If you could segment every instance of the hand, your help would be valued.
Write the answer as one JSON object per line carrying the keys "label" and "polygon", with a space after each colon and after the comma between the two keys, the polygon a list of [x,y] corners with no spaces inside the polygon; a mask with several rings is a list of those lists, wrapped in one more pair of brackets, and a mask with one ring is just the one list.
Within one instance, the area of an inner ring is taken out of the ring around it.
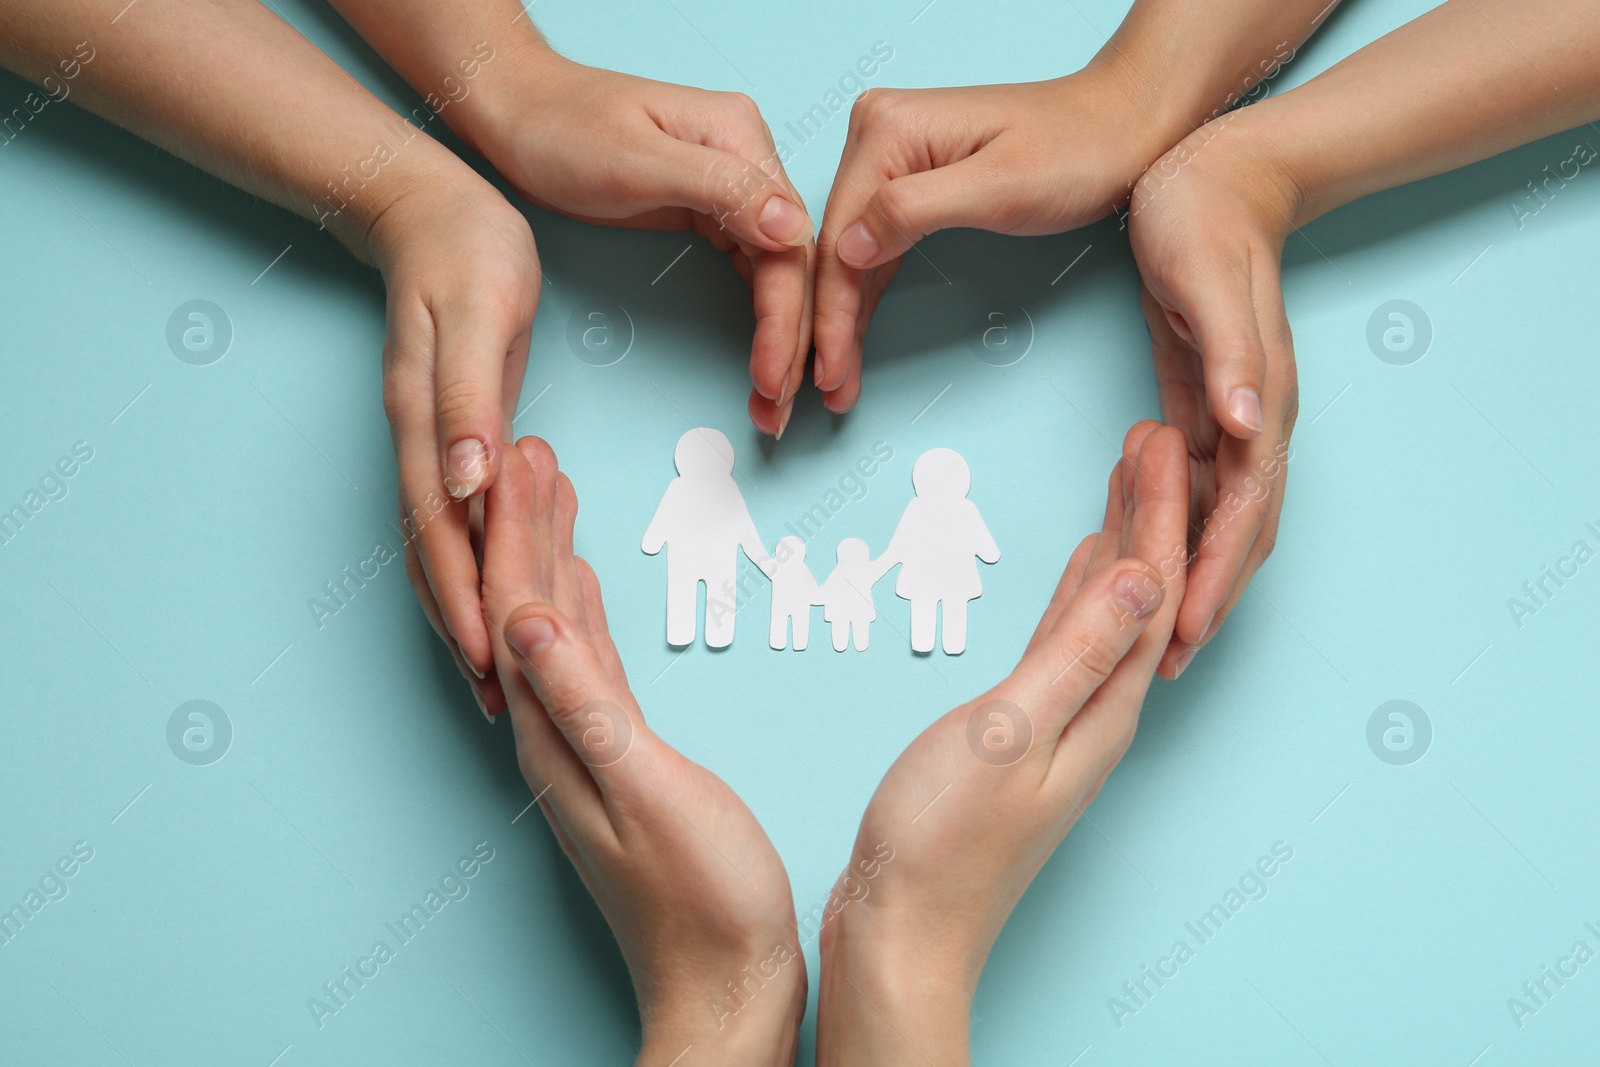
{"label": "hand", "polygon": [[520,765],[551,827],[615,933],[633,978],[645,1031],[640,1062],[664,1067],[693,1044],[693,1062],[792,1065],[807,986],[787,871],[751,812],[719,777],[686,759],[650,731],[634,699],[608,631],[596,575],[572,550],[577,497],[547,445],[533,437],[505,450],[500,476],[488,494],[485,512],[484,583],[487,617],[495,622],[495,662],[508,699]]}
{"label": "hand", "polygon": [[1130,745],[1149,682],[1167,644],[1181,598],[1188,495],[1182,437],[1176,430],[1145,421],[1130,430],[1111,478],[1103,530],[1079,544],[1018,667],[994,689],[943,716],[913,741],[885,775],[862,820],[849,871],[861,886],[823,932],[818,1041],[819,1066],[967,1064],[969,1004],[990,948],[1017,901]]}
{"label": "hand", "polygon": [[694,230],[728,254],[751,287],[756,326],[750,365],[754,385],[749,404],[752,420],[764,433],[781,434],[788,422],[811,343],[813,227],[800,198],[784,172],[767,125],[749,97],[654,81],[570,62],[541,43],[524,49],[483,74],[483,85],[459,120],[465,133],[521,195],[541,207],[589,222],[661,230]]}
{"label": "hand", "polygon": [[918,90],[873,89],[858,98],[820,233],[816,288],[816,382],[830,411],[847,412],[858,400],[863,342],[871,315],[905,253],[925,235],[948,227],[968,227],[1015,235],[1052,234],[1087,225],[1126,202],[1139,173],[1182,135],[1152,117],[1165,111],[1145,100],[1146,90],[1115,63],[1098,60],[1076,74],[1046,82]]}
{"label": "hand", "polygon": [[366,254],[381,270],[387,286],[387,334],[384,352],[384,403],[392,431],[399,471],[400,525],[409,576],[429,621],[450,649],[486,715],[504,712],[505,699],[493,674],[493,650],[480,605],[479,571],[471,536],[471,500],[494,481],[502,442],[507,440],[527,361],[531,323],[538,302],[541,278],[534,241],[525,219],[487,182],[451,156],[449,164],[412,183],[384,209],[366,235]]}
{"label": "hand", "polygon": [[1219,628],[1274,545],[1286,486],[1290,435],[1298,412],[1296,367],[1281,287],[1281,251],[1298,207],[1293,184],[1252,146],[1248,109],[1210,122],[1156,163],[1137,185],[1130,210],[1130,240],[1145,286],[1144,302],[1164,420],[1184,431],[1190,460],[1192,564],[1172,643],[1161,664],[1162,676],[1175,678]]}

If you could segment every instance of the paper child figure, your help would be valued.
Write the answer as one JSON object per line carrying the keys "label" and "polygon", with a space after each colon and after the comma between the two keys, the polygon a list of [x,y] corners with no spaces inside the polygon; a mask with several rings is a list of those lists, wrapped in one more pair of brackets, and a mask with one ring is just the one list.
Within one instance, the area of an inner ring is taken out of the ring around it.
{"label": "paper child figure", "polygon": [[650,555],[668,549],[667,634],[671,646],[692,645],[697,635],[698,587],[704,581],[706,588],[705,642],[712,648],[729,646],[734,634],[738,556],[740,550],[770,578],[773,566],[732,475],[735,452],[725,435],[715,429],[699,428],[687,432],[677,442],[674,457],[678,475],[669,485],[643,537],[642,550]]}
{"label": "paper child figure", "polygon": [[833,648],[840,652],[845,651],[852,637],[856,651],[864,651],[868,648],[870,623],[877,617],[871,588],[887,569],[878,561],[871,561],[867,545],[857,538],[845,538],[836,548],[837,564],[820,588],[820,602],[824,607],[824,619],[830,624]]}
{"label": "paper child figure", "polygon": [[970,470],[961,455],[946,448],[934,448],[918,458],[913,470],[914,499],[907,505],[888,548],[878,562],[884,571],[898,564],[901,568],[896,587],[897,595],[911,602],[911,645],[917,653],[933,651],[936,626],[942,605],[944,652],[954,655],[963,652],[966,646],[968,601],[981,595],[982,587],[974,557],[991,564],[997,562],[1001,554],[974,504],[965,498],[970,486]]}
{"label": "paper child figure", "polygon": [[799,537],[790,535],[779,540],[775,553],[775,567],[772,577],[772,599],[769,644],[773,649],[782,650],[790,647],[790,634],[792,626],[792,648],[797,651],[804,651],[808,645],[811,608],[821,602],[818,584],[805,561],[806,543]]}

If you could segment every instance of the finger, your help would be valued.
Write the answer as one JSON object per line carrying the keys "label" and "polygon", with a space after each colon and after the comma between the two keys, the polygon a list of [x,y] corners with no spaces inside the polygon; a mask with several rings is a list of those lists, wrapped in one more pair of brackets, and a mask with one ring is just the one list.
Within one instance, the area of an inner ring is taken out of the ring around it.
{"label": "finger", "polygon": [[1103,780],[1106,771],[1119,760],[1131,742],[1142,703],[1168,640],[1184,589],[1181,570],[1168,582],[1154,561],[1171,547],[1183,544],[1187,515],[1187,466],[1182,434],[1167,426],[1146,435],[1139,452],[1127,543],[1147,570],[1146,575],[1162,585],[1165,594],[1119,662],[1063,728],[1063,743],[1056,748],[1050,772],[1051,780],[1065,795],[1087,795],[1084,784]]}
{"label": "finger", "polygon": [[749,369],[756,392],[775,403],[780,416],[776,433],[781,436],[804,371],[805,358],[810,348],[811,283],[816,252],[812,245],[776,253],[758,254],[752,261],[752,310],[756,321]]}
{"label": "finger", "polygon": [[[816,360],[813,377],[818,388],[826,395],[840,389],[859,366],[864,325],[857,321],[870,313],[865,306],[867,273],[843,263],[837,253],[838,239],[847,226],[859,218],[879,184],[895,173],[888,159],[889,137],[878,134],[877,101],[885,95],[881,90],[864,93],[852,108],[846,141],[827,202],[818,239],[815,334]],[[848,409],[829,406],[833,411]]]}
{"label": "finger", "polygon": [[[1198,649],[1209,643],[1242,597],[1254,575],[1273,550],[1284,500],[1288,464],[1273,452],[1255,466],[1255,473],[1224,492],[1202,535],[1170,649],[1162,662],[1163,677],[1176,678],[1189,665]],[[1252,514],[1247,518],[1241,498],[1254,510],[1265,509],[1258,519]],[[1258,499],[1262,493],[1267,494],[1264,503]]]}
{"label": "finger", "polygon": [[1120,559],[1088,578],[1068,603],[1046,635],[1032,645],[1008,679],[993,693],[1025,709],[1039,738],[1050,741],[1039,750],[1049,752],[1067,724],[1114,671],[1160,608],[1165,591],[1153,567],[1138,559]]}
{"label": "finger", "polygon": [[1208,400],[1217,423],[1231,436],[1247,440],[1261,433],[1266,424],[1263,406],[1267,359],[1258,321],[1252,265],[1248,258],[1214,257],[1198,259],[1167,280],[1168,285],[1153,293],[1174,332],[1199,351],[1203,363]]}
{"label": "finger", "polygon": [[855,219],[845,222],[834,247],[841,263],[863,271],[900,257],[925,236],[942,229],[956,227],[993,228],[999,183],[983,156],[971,155],[946,165],[895,177],[877,186]]}
{"label": "finger", "polygon": [[1071,599],[1081,587],[1086,574],[1090,557],[1094,550],[1099,534],[1092,534],[1085,537],[1073,551],[1049,603],[1024,652],[1032,650],[1049,632]]}
{"label": "finger", "polygon": [[448,649],[459,671],[467,682],[482,713],[491,724],[506,708],[506,700],[501,686],[495,674],[491,673],[481,680],[462,655],[458,646],[446,627],[441,612],[429,586],[412,538],[403,538],[406,573],[429,624]]}
{"label": "finger", "polygon": [[585,627],[591,641],[599,652],[601,660],[614,685],[620,689],[629,689],[624,665],[609,632],[607,617],[597,576],[588,562],[579,557],[575,561],[580,587],[583,595]]}
{"label": "finger", "polygon": [[587,764],[603,796],[628,779],[614,768],[646,740],[646,731],[629,695],[614,685],[610,674],[584,630],[549,602],[532,601],[512,610],[504,625],[505,641],[516,654],[516,664],[550,719],[577,757]]}
{"label": "finger", "polygon": [[650,186],[660,190],[664,203],[706,213],[737,240],[768,252],[802,247],[812,240],[814,227],[797,194],[788,187],[775,152],[768,159],[752,160],[734,152],[664,136],[639,163],[647,169]]}
{"label": "finger", "polygon": [[544,602],[549,594],[549,506],[541,508],[537,474],[528,452],[546,468],[544,481],[553,481],[554,461],[546,445],[541,449],[505,448],[500,476],[486,494],[484,559],[486,608],[497,621],[494,627],[497,672],[505,688],[517,742],[519,765],[554,825],[565,825],[569,837],[599,840],[591,835],[609,833],[610,820],[593,777],[545,711],[503,633],[503,619],[522,602]]}
{"label": "finger", "polygon": [[493,653],[481,611],[479,570],[471,543],[467,504],[444,497],[439,488],[438,457],[429,390],[422,402],[391,410],[402,497],[409,505],[402,519],[402,536],[414,542],[424,578],[439,609],[446,630],[477,677],[484,678],[493,666]]}
{"label": "finger", "polygon": [[457,308],[438,309],[438,358],[434,367],[438,447],[442,462],[443,487],[455,499],[469,498],[492,483],[497,455],[507,433],[503,397],[506,372],[514,341],[523,334],[524,323],[513,320],[514,310],[481,299]]}

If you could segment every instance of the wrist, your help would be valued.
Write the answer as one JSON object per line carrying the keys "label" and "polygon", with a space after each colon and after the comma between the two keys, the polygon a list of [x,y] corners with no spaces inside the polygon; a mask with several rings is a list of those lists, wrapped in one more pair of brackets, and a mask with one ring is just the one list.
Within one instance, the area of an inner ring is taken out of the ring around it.
{"label": "wrist", "polygon": [[819,989],[818,1067],[963,1067],[970,1063],[969,1026],[971,1004],[982,962],[971,952],[951,946],[959,931],[947,920],[930,929],[916,930],[891,914],[872,914],[861,904],[854,915],[840,914],[822,933],[822,978]]}
{"label": "wrist", "polygon": [[580,66],[555,52],[534,29],[529,33],[516,35],[512,40],[494,42],[470,83],[463,82],[458,99],[442,98],[435,110],[466,143],[498,169],[504,171],[511,148],[511,132],[539,116],[538,94],[552,90],[553,83],[570,69]]}
{"label": "wrist", "polygon": [[687,1048],[697,1050],[697,1061],[792,1067],[807,998],[800,955],[790,945],[781,959],[777,955],[734,973],[719,987],[706,986],[695,993],[683,994],[680,986],[671,1002],[662,1003],[640,996],[643,1037],[637,1063],[640,1067],[663,1067],[677,1063]]}

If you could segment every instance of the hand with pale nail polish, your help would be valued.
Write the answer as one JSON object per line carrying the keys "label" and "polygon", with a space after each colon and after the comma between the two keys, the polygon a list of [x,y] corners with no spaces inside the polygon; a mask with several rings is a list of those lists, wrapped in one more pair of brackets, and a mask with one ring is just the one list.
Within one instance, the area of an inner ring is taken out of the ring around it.
{"label": "hand with pale nail polish", "polygon": [[484,598],[495,632],[495,662],[507,696],[520,766],[553,832],[612,928],[633,979],[644,1032],[639,1064],[736,1064],[792,1067],[806,1000],[806,980],[788,875],[780,858],[749,809],[719,777],[687,759],[650,730],[634,697],[608,630],[596,575],[572,550],[577,498],[547,444],[532,437],[505,448],[499,477],[485,499]]}
{"label": "hand with pale nail polish", "polygon": [[1003,682],[938,719],[913,741],[887,772],[863,816],[848,871],[861,887],[823,930],[817,1061],[820,1067],[963,1067],[969,1062],[968,1029],[972,997],[991,947],[1022,894],[1130,746],[1148,687],[1169,640],[1183,594],[1188,491],[1183,436],[1171,428],[1144,421],[1130,430],[1110,481],[1103,530],[1079,544],[1019,664]]}
{"label": "hand with pale nail polish", "polygon": [[451,7],[446,15],[433,0],[335,0],[335,4],[420,92],[429,93],[440,116],[491,163],[520,196],[541,208],[595,224],[655,230],[693,230],[729,256],[750,287],[755,329],[751,347],[749,416],[764,433],[781,435],[788,422],[810,350],[815,244],[811,219],[783,167],[773,137],[750,97],[662,82],[572,62],[548,45],[518,0],[490,0]]}
{"label": "hand with pale nail polish", "polygon": [[1233,150],[1238,114],[1213,120],[1194,140],[1205,139],[1203,152],[1186,140],[1150,169],[1136,187],[1129,214],[1130,238],[1145,287],[1143,298],[1163,419],[1184,433],[1190,459],[1190,536],[1187,592],[1160,672],[1169,679],[1180,675],[1233,609],[1275,543],[1289,466],[1289,441],[1298,409],[1298,390],[1292,340],[1282,298],[1279,261],[1293,206],[1293,190],[1283,175]]}

